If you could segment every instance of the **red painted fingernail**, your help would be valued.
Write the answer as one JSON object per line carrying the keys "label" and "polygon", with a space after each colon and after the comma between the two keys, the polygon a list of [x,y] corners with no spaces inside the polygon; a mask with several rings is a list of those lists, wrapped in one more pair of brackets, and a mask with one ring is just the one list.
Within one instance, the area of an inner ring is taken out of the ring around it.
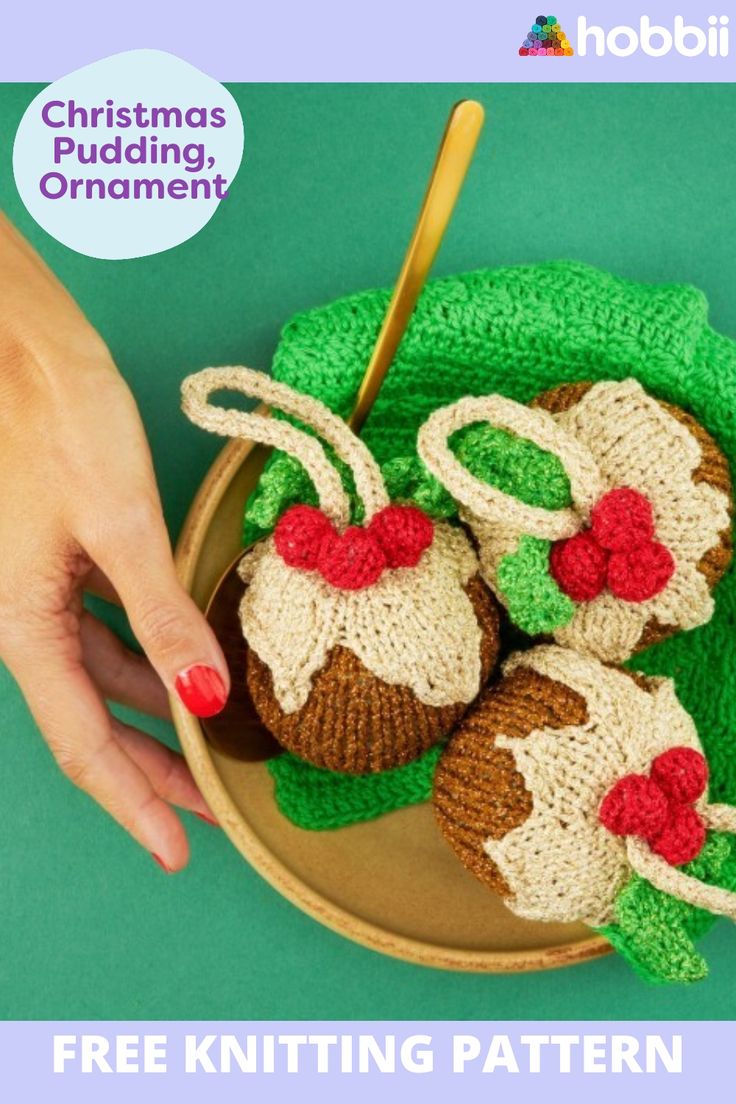
{"label": "red painted fingernail", "polygon": [[159,866],[168,874],[172,874],[173,870],[167,865],[161,857],[154,853],[151,853],[152,857]]}
{"label": "red painted fingernail", "polygon": [[175,689],[181,700],[188,710],[196,716],[204,718],[213,716],[223,709],[227,700],[227,694],[223,680],[214,668],[204,665],[194,665],[179,673],[175,681]]}
{"label": "red painted fingernail", "polygon": [[200,812],[195,811],[195,815],[201,820],[210,825],[217,827],[219,827],[219,822],[212,817]]}

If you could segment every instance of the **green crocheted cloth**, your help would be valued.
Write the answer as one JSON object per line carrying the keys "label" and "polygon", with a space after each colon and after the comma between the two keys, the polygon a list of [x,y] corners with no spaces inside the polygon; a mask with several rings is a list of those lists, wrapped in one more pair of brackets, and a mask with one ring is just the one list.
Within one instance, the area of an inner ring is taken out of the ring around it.
{"label": "green crocheted cloth", "polygon": [[439,744],[410,764],[376,774],[350,776],[315,767],[287,752],[269,761],[268,768],[274,780],[277,804],[286,817],[299,827],[312,830],[335,829],[349,824],[374,818],[407,805],[427,801],[431,796],[434,773],[442,748]]}
{"label": "green crocheted cloth", "polygon": [[[362,435],[383,468],[392,498],[414,501],[436,517],[450,517],[455,510],[448,496],[425,471],[415,451],[417,429],[432,411],[465,395],[497,392],[525,403],[544,390],[565,382],[636,377],[651,394],[689,410],[714,436],[733,464],[736,452],[736,343],[714,331],[707,322],[707,301],[697,289],[684,285],[645,285],[624,280],[574,261],[480,271],[433,281],[425,289]],[[695,720],[711,766],[711,800],[736,803],[736,684],[731,645],[736,614],[736,579],[730,570],[716,591],[716,613],[709,624],[651,648],[631,664],[641,671],[676,677],[679,698]],[[367,291],[298,316],[285,326],[273,363],[274,377],[315,395],[340,414],[348,415],[389,299],[387,291]],[[524,441],[491,463],[488,430],[470,426],[452,441],[454,450],[471,471],[533,505],[560,506],[568,491],[551,457]],[[247,506],[244,536],[248,542],[269,531],[288,504],[309,499],[313,489],[298,463],[275,453]],[[653,911],[642,892],[631,890],[621,923],[605,933],[634,960],[632,913]],[[528,547],[523,562],[508,566],[508,585],[531,572],[538,583],[545,549]],[[559,594],[547,587],[539,605],[550,624],[565,615]],[[718,883],[736,889],[736,855],[732,849],[719,866]],[[381,808],[382,775],[374,776],[372,810]],[[396,808],[396,780],[391,781],[384,808]],[[670,976],[662,965],[649,969],[652,976]],[[690,938],[700,932],[699,921],[691,926]],[[291,805],[280,797],[286,815]],[[522,598],[529,581],[517,589]]]}

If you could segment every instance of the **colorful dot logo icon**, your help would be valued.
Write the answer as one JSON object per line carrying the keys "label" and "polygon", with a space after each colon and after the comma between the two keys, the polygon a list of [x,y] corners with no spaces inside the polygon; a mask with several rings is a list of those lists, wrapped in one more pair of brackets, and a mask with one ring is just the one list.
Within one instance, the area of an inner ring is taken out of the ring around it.
{"label": "colorful dot logo icon", "polygon": [[538,15],[519,50],[519,56],[545,56],[550,57],[573,56],[574,52],[571,44],[556,17],[552,15]]}

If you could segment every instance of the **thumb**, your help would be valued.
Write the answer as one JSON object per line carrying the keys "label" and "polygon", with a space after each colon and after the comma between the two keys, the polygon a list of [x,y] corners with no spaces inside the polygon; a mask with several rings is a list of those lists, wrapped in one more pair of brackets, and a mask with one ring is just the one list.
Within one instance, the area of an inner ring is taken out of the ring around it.
{"label": "thumb", "polygon": [[175,693],[190,712],[199,717],[213,716],[225,707],[230,687],[229,673],[223,653],[206,619],[178,580],[162,516],[155,525],[149,525],[144,540],[133,534],[129,541],[118,532],[113,556],[98,549],[94,553],[97,564],[106,574],[116,589],[139,643],[170,693]]}

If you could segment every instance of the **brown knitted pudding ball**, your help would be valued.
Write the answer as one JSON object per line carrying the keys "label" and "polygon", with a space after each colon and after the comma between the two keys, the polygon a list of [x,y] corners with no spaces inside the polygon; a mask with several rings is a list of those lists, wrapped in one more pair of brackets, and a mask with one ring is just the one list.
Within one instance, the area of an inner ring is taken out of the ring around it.
{"label": "brown knitted pudding ball", "polygon": [[[497,659],[499,628],[496,604],[480,577],[478,559],[464,530],[444,522],[434,522],[415,506],[390,504],[378,465],[362,442],[323,404],[248,368],[208,369],[184,380],[183,409],[194,422],[222,435],[243,437],[284,448],[302,462],[317,491],[320,506],[297,505],[285,510],[271,535],[246,552],[237,569],[246,586],[238,611],[247,648],[247,682],[261,720],[284,747],[318,767],[354,774],[382,771],[408,763],[446,737],[485,684]],[[224,388],[262,399],[314,430],[352,471],[364,512],[363,525],[349,525],[350,503],[337,470],[317,437],[282,420],[210,406],[208,396]]]}
{"label": "brown knitted pudding ball", "polygon": [[[540,396],[529,408],[499,396],[463,399],[434,413],[419,432],[419,452],[428,468],[457,499],[478,543],[482,575],[517,625],[532,636],[551,637],[558,643],[609,662],[618,662],[676,632],[697,627],[711,619],[714,606],[712,591],[731,562],[733,498],[728,462],[713,439],[692,416],[647,394],[635,379],[564,385]],[[453,455],[447,439],[464,425],[484,421],[538,446],[569,478],[569,507],[548,509],[519,500],[474,477]]]}
{"label": "brown knitted pudding ball", "polygon": [[433,801],[440,829],[465,866],[503,898],[514,913],[528,919],[565,922],[581,921],[595,927],[616,921],[616,898],[635,870],[658,889],[710,911],[736,917],[736,894],[704,883],[678,869],[700,854],[709,828],[733,832],[736,827],[736,810],[729,806],[708,804],[707,794],[708,769],[693,721],[677,700],[672,681],[635,675],[556,645],[544,645],[508,658],[500,682],[486,690],[458,727],[441,756],[435,776]]}

